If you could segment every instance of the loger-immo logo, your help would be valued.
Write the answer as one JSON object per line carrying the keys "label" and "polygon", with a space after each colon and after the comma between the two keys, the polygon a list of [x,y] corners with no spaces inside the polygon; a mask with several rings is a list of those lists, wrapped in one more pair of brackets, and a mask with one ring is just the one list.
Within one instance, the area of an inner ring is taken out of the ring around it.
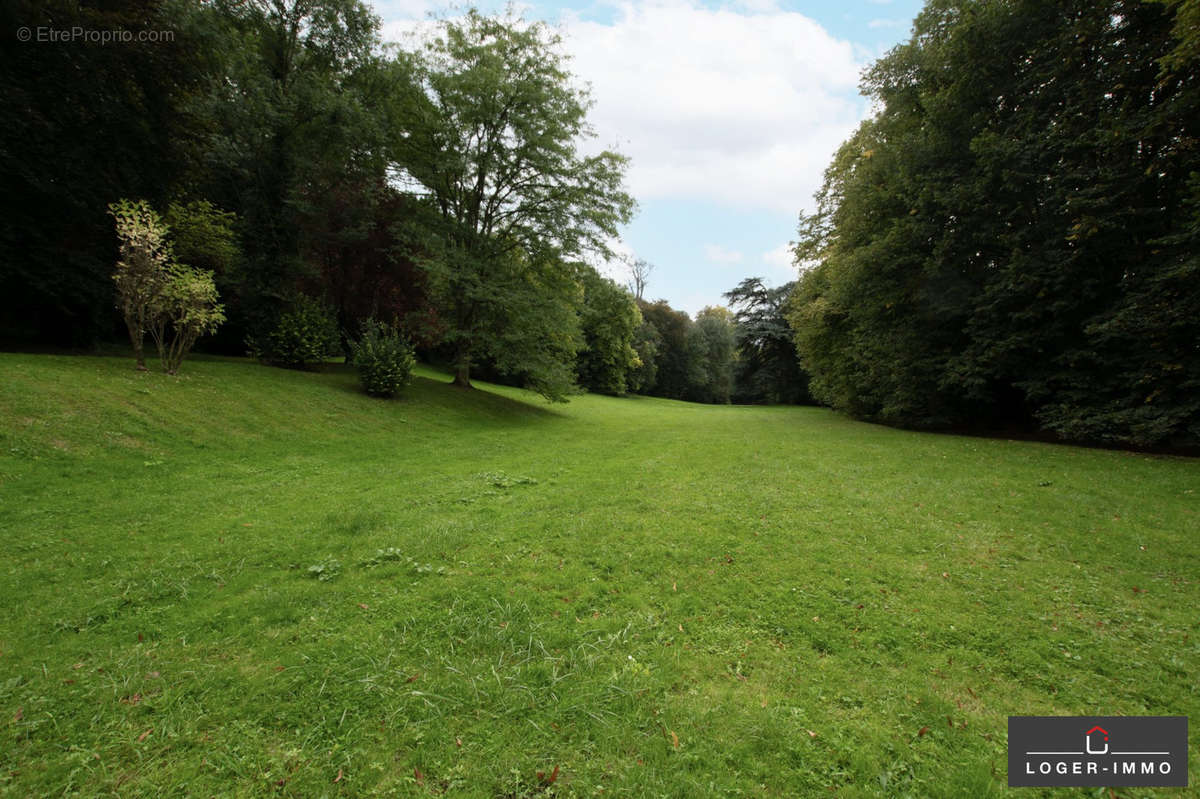
{"label": "loger-immo logo", "polygon": [[1008,738],[1009,786],[1156,786],[1179,787],[1188,785],[1187,746],[1187,717],[1050,717],[1010,716]]}

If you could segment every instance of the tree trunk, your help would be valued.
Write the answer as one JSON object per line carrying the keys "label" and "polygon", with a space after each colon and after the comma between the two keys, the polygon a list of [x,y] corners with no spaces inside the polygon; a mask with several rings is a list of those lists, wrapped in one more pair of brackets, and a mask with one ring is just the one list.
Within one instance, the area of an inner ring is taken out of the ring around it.
{"label": "tree trunk", "polygon": [[452,380],[453,385],[465,388],[472,388],[469,377],[469,362],[461,362],[457,365],[454,379]]}

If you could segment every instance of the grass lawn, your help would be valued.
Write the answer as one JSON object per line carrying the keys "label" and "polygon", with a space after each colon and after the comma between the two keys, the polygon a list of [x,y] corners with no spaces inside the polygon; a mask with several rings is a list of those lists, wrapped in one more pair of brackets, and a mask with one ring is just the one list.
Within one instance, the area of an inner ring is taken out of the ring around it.
{"label": "grass lawn", "polygon": [[[919,434],[853,422],[823,409],[698,406],[656,399],[585,396],[554,406],[515,388],[456,389],[426,369],[399,401],[368,399],[344,366],[316,374],[281,371],[234,359],[191,359],[179,378],[132,371],[130,359],[0,354],[0,794],[15,796],[647,796],[1200,796],[1200,461],[1031,443]],[[1006,787],[1007,715],[1190,715],[1191,789],[1010,789]]]}

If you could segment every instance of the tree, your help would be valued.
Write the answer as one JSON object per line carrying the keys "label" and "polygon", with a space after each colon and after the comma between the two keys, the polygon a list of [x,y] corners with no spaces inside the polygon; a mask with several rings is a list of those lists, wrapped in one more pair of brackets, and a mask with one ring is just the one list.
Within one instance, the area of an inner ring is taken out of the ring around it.
{"label": "tree", "polygon": [[[456,385],[469,387],[471,363],[482,355],[505,359],[513,350],[498,347],[499,342],[528,341],[540,328],[525,310],[551,301],[544,292],[564,285],[560,276],[573,276],[573,264],[589,251],[609,255],[607,243],[632,213],[633,201],[620,187],[627,159],[609,151],[586,156],[577,153],[578,142],[592,135],[586,121],[588,95],[573,86],[558,41],[542,24],[527,25],[510,17],[492,18],[471,10],[462,20],[443,22],[439,36],[413,57],[398,56],[393,68],[408,79],[410,90],[401,103],[410,111],[391,141],[396,168],[424,212],[415,257],[424,269],[453,353]],[[530,375],[552,395],[560,394],[562,363],[572,348],[563,346],[549,359],[550,350],[534,348],[541,357],[528,363]],[[573,307],[568,295],[560,293],[557,307]]]}
{"label": "tree", "polygon": [[168,264],[158,311],[150,327],[164,370],[171,375],[177,374],[182,362],[200,336],[214,332],[225,320],[224,310],[218,299],[218,293],[211,272],[172,262]]}
{"label": "tree", "polygon": [[121,200],[110,205],[109,210],[115,221],[119,243],[119,258],[112,276],[116,286],[117,307],[121,311],[134,352],[136,367],[139,371],[145,371],[144,342],[146,332],[154,325],[161,314],[163,297],[166,290],[168,265],[173,261],[171,245],[167,238],[167,230],[156,211],[144,200],[135,202]]}
{"label": "tree", "polygon": [[628,390],[631,373],[641,365],[638,353],[633,346],[635,335],[642,320],[636,304],[627,292],[611,280],[600,275],[595,269],[586,266],[582,269],[583,303],[580,313],[580,322],[583,344],[578,356],[577,368],[580,385],[591,391],[622,396]]}
{"label": "tree", "polygon": [[649,278],[654,269],[654,265],[641,258],[628,258],[626,262],[630,272],[631,280],[630,288],[636,301],[641,301]]}
{"label": "tree", "polygon": [[[0,339],[72,346],[87,345],[114,333],[112,268],[117,255],[108,205],[119,197],[143,197],[160,206],[201,151],[199,131],[190,103],[201,84],[206,53],[174,13],[183,3],[137,0],[109,3],[56,0],[17,0],[0,4],[0,23],[6,31],[85,29],[128,32],[131,40],[108,46],[86,43],[48,44],[7,35],[0,42],[0,190]],[[175,36],[170,44],[140,38],[148,30]]]}
{"label": "tree", "polygon": [[980,425],[1040,427],[1069,439],[1146,445],[1200,441],[1200,366],[1195,216],[1200,152],[1189,145],[1200,129],[1200,87],[1188,73],[1159,69],[1176,46],[1179,19],[1157,4],[1113,0],[993,1],[931,0],[914,24],[914,37],[871,67],[863,85],[882,110],[841,147],[827,173],[815,215],[801,219],[798,259],[819,261],[797,284],[789,317],[816,398],[864,418],[911,426]]}
{"label": "tree", "polygon": [[741,402],[798,403],[808,401],[807,376],[800,367],[794,339],[795,334],[785,315],[787,303],[795,283],[791,282],[776,288],[767,287],[759,277],[747,278],[724,295],[735,310],[735,338],[738,357],[736,364],[734,398]]}
{"label": "tree", "polygon": [[143,346],[145,332],[149,331],[156,344],[163,367],[168,374],[176,374],[182,362],[200,335],[212,332],[225,320],[211,272],[180,264],[176,261],[167,228],[147,201],[120,200],[110,206],[120,241],[120,258],[113,276],[117,288],[118,306],[122,311],[134,350],[138,370],[145,370]]}
{"label": "tree", "polygon": [[732,314],[725,307],[705,307],[698,313],[695,322],[688,328],[686,339],[689,356],[689,382],[687,398],[699,402],[722,404],[730,403],[733,387],[733,374],[735,350],[735,334]]}
{"label": "tree", "polygon": [[674,310],[664,299],[652,303],[643,302],[639,306],[642,316],[653,332],[652,339],[657,353],[654,361],[656,372],[653,384],[646,392],[652,395],[675,399],[686,399],[693,377],[690,351],[687,338],[692,321],[686,312]]}

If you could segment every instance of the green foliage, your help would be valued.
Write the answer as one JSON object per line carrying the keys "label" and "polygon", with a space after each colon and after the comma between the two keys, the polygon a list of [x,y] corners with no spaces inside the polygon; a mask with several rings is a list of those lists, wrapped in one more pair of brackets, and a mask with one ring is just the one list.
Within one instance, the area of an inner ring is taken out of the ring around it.
{"label": "green foliage", "polygon": [[134,349],[137,367],[144,370],[144,335],[148,330],[154,339],[164,370],[174,375],[199,336],[214,332],[225,319],[211,272],[176,263],[167,228],[159,216],[146,201],[121,200],[110,205],[120,242],[120,255],[114,275],[119,303]]}
{"label": "green foliage", "polygon": [[641,303],[639,308],[645,321],[652,329],[645,330],[656,351],[654,360],[655,378],[652,387],[646,391],[652,395],[676,399],[686,398],[693,374],[690,364],[687,335],[692,323],[688,313],[672,309],[666,301],[660,300],[654,303]]}
{"label": "green foliage", "polygon": [[[112,271],[117,255],[107,206],[117,197],[143,197],[159,207],[202,152],[202,124],[196,124],[191,102],[201,88],[204,50],[181,23],[176,2],[83,3],[13,0],[0,4],[0,23],[6,31],[122,31],[130,38],[107,46],[78,42],[20,42],[14,33],[5,41],[0,59],[0,209],[0,338],[46,346],[86,346],[110,335],[114,320]],[[141,34],[152,31],[159,35],[145,40]],[[170,45],[160,38],[173,34]]]}
{"label": "green foliage", "polygon": [[638,352],[633,347],[634,337],[642,320],[636,304],[625,290],[590,267],[582,267],[583,303],[580,313],[580,322],[583,344],[578,356],[577,367],[580,385],[591,391],[622,396],[628,390],[631,373],[641,365]]}
{"label": "green foliage", "polygon": [[473,10],[459,20],[447,21],[422,52],[395,60],[392,73],[411,87],[401,98],[407,111],[389,146],[420,214],[413,222],[420,247],[413,255],[425,270],[445,331],[445,341],[453,348],[457,384],[469,386],[471,362],[485,355],[504,372],[524,374],[528,382],[553,400],[564,396],[573,378],[577,325],[567,320],[579,305],[573,265],[587,252],[608,253],[607,242],[630,216],[634,202],[621,188],[626,159],[610,151],[584,157],[577,152],[578,143],[592,134],[585,121],[589,97],[572,83],[558,39],[541,24],[526,24],[514,18],[487,17]]}
{"label": "green foliage", "polygon": [[360,338],[353,344],[351,361],[357,370],[364,390],[372,396],[391,397],[399,393],[411,380],[412,369],[415,364],[415,357],[411,346],[395,327],[376,320],[369,320],[364,323]]}
{"label": "green foliage", "polygon": [[735,348],[735,329],[730,311],[722,307],[706,307],[698,314],[694,323],[688,328],[686,341],[689,361],[689,377],[688,398],[700,402],[723,404],[729,403],[732,395]]}
{"label": "green foliage", "polygon": [[164,219],[169,230],[175,256],[180,262],[217,275],[227,275],[234,269],[241,257],[241,250],[235,230],[236,214],[222,210],[207,200],[194,200],[184,203],[173,202],[168,206]]}
{"label": "green foliage", "polygon": [[816,398],[861,417],[902,425],[1040,426],[1068,438],[1149,445],[1200,441],[1195,389],[1200,362],[1194,343],[1200,335],[1200,283],[1194,280],[1195,224],[1188,210],[1200,195],[1189,175],[1200,170],[1200,151],[1178,145],[1200,134],[1200,85],[1180,72],[1160,73],[1158,62],[1175,47],[1174,19],[1158,4],[1123,2],[965,2],[930,2],[916,22],[913,40],[889,53],[866,74],[864,88],[883,109],[842,146],[827,172],[815,215],[801,220],[797,260],[819,263],[800,277],[789,318]]}
{"label": "green foliage", "polygon": [[745,403],[793,404],[810,401],[807,387],[808,379],[800,366],[795,344],[795,334],[785,316],[787,304],[795,284],[791,283],[769,289],[760,278],[747,278],[724,295],[735,310],[735,334],[737,354],[734,381],[734,400]]}
{"label": "green foliage", "polygon": [[338,353],[340,345],[338,328],[331,312],[321,301],[301,294],[292,304],[291,308],[280,315],[274,327],[268,333],[246,340],[252,356],[267,364],[296,369],[312,368]]}
{"label": "green foliage", "polygon": [[161,314],[168,267],[173,261],[171,245],[167,238],[167,231],[156,211],[145,201],[120,200],[109,205],[109,212],[114,218],[119,241],[119,256],[113,278],[116,285],[117,307],[122,313],[134,351],[137,368],[144,369],[144,338],[148,329],[154,325]]}
{"label": "green foliage", "polygon": [[211,272],[179,264],[172,264],[168,266],[157,316],[150,328],[164,369],[169,374],[176,374],[199,336],[214,333],[225,320],[224,308],[219,302],[218,292]]}
{"label": "green foliage", "polygon": [[628,387],[630,391],[642,394],[650,394],[657,382],[659,352],[662,346],[662,338],[654,324],[642,317],[639,304],[639,317],[641,321],[635,330],[631,345],[636,353],[636,360],[628,376]]}

